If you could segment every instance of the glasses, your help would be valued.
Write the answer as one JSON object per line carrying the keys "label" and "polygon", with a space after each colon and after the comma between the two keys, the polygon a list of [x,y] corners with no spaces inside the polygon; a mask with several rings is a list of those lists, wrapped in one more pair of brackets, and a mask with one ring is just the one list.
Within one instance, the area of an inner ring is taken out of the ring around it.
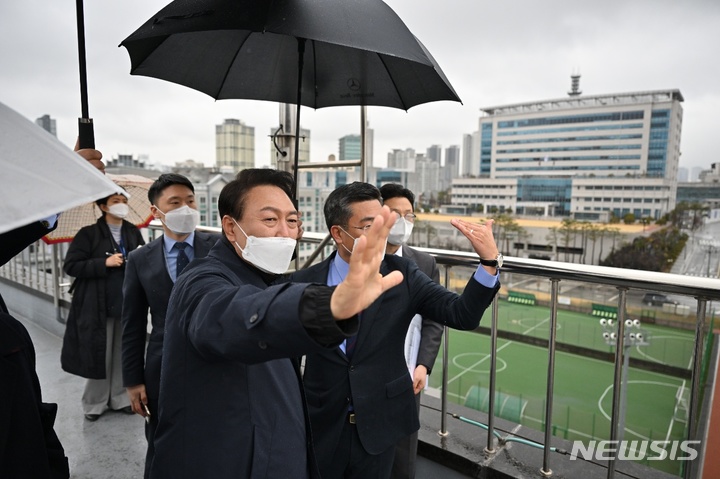
{"label": "glasses", "polygon": [[372,225],[372,223],[371,223],[364,226],[360,227],[348,225],[347,226],[354,229],[359,230],[363,233],[361,234],[366,234],[371,227]]}
{"label": "glasses", "polygon": [[404,215],[400,215],[404,217],[404,219],[410,222],[414,222],[417,216],[416,215],[412,213],[409,213]]}

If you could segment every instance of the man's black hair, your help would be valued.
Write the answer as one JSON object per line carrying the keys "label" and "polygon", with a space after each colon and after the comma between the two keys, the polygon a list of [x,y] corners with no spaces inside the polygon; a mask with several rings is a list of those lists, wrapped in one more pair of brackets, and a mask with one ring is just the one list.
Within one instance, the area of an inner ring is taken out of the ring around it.
{"label": "man's black hair", "polygon": [[414,211],[415,200],[415,196],[412,191],[411,191],[400,184],[394,183],[388,183],[381,186],[380,190],[383,202],[393,198],[403,197],[407,199],[410,203],[411,207]]}
{"label": "man's black hair", "polygon": [[224,186],[219,196],[218,203],[218,211],[221,218],[227,215],[237,220],[242,219],[247,195],[253,187],[264,185],[274,186],[280,188],[292,200],[293,196],[294,178],[289,172],[266,168],[254,168],[240,171],[234,180]]}
{"label": "man's black hair", "polygon": [[156,202],[166,188],[175,185],[187,186],[194,194],[194,187],[191,181],[186,177],[182,175],[174,173],[167,173],[165,174],[161,174],[152,184],[148,191],[148,198],[151,205],[157,206]]}
{"label": "man's black hair", "polygon": [[347,226],[349,220],[352,215],[351,205],[354,203],[375,200],[382,204],[382,198],[379,189],[371,184],[363,182],[354,182],[339,187],[330,193],[324,205],[324,214],[328,231],[334,225]]}

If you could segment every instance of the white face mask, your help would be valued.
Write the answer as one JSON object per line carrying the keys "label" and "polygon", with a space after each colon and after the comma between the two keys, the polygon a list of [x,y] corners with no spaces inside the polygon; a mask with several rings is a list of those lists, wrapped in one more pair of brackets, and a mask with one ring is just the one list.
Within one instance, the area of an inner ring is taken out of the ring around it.
{"label": "white face mask", "polygon": [[341,230],[342,231],[354,240],[352,250],[349,249],[342,243],[339,244],[349,253],[352,254],[356,245],[360,238],[361,237],[354,237],[349,233],[342,228],[343,227],[338,226]]}
{"label": "white face mask", "polygon": [[170,211],[167,214],[163,212],[156,206],[157,210],[165,216],[164,223],[174,234],[188,234],[193,232],[199,224],[200,216],[200,212],[186,205]]}
{"label": "white face mask", "polygon": [[262,237],[248,236],[233,218],[235,224],[247,238],[246,244],[244,250],[236,241],[235,244],[242,253],[242,258],[262,271],[272,274],[282,274],[287,271],[292,260],[292,256],[295,250],[297,240],[286,237]]}
{"label": "white face mask", "polygon": [[389,243],[395,245],[401,245],[407,242],[411,235],[413,229],[414,223],[408,221],[403,217],[399,217],[394,224],[389,233],[388,240]]}
{"label": "white face mask", "polygon": [[125,203],[117,203],[108,207],[108,212],[112,215],[118,218],[122,219],[126,217],[129,212],[129,206]]}
{"label": "white face mask", "polygon": [[[338,226],[341,230],[342,231],[354,240],[352,250],[348,249],[343,243],[339,243],[348,253],[352,254],[355,248],[355,247],[360,239],[360,237],[354,237],[342,228],[343,227]],[[385,246],[382,250],[381,254],[383,255],[387,245],[388,240],[387,238],[385,242]]]}

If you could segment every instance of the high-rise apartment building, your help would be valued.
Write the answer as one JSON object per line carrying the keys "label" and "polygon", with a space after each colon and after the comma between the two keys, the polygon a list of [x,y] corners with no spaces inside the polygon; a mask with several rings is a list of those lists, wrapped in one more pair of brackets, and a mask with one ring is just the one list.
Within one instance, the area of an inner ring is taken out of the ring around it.
{"label": "high-rise apartment building", "polygon": [[445,149],[445,157],[444,164],[442,168],[442,179],[441,190],[445,190],[450,187],[453,179],[459,178],[460,174],[459,165],[460,167],[460,147],[457,145],[452,145]]}
{"label": "high-rise apartment building", "polygon": [[607,220],[611,214],[620,217],[632,212],[637,217],[658,218],[675,207],[682,120],[682,95],[678,89],[590,96],[572,94],[569,98],[482,108],[483,116],[479,120],[480,144],[479,167],[469,173],[480,178],[454,180],[452,191],[452,204],[483,205],[486,211],[510,210],[520,214],[546,214],[592,220]]}
{"label": "high-rise apartment building", "polygon": [[216,167],[229,166],[235,171],[255,167],[255,142],[254,127],[248,126],[240,120],[234,119],[227,119],[220,125],[216,125]]}
{"label": "high-rise apartment building", "polygon": [[35,121],[36,124],[53,135],[57,137],[56,120],[52,118],[47,114],[46,114],[41,117],[37,118]]}
{"label": "high-rise apartment building", "polygon": [[339,161],[358,160],[361,158],[361,139],[360,135],[347,135],[339,138]]}
{"label": "high-rise apartment building", "polygon": [[441,164],[442,154],[442,147],[439,145],[432,145],[426,149],[426,158],[431,161],[438,162],[436,163]]}
{"label": "high-rise apartment building", "polygon": [[480,169],[480,136],[478,130],[472,134],[467,134],[463,135],[462,155],[462,177],[477,177]]}
{"label": "high-rise apartment building", "polygon": [[[362,142],[361,135],[356,135],[352,134],[339,138],[339,154],[338,161],[356,160],[360,160],[362,155],[361,146]],[[374,139],[373,130],[369,128],[366,128],[365,136],[366,150],[366,166],[373,166],[373,151]]]}

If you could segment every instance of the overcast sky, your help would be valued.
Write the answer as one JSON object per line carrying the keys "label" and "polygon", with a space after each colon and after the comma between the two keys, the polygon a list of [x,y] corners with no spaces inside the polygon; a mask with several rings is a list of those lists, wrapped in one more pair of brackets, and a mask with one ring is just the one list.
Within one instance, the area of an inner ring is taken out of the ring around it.
{"label": "overcast sky", "polygon": [[[609,0],[588,2],[548,0],[390,0],[386,1],[434,56],[464,103],[440,102],[417,106],[407,112],[370,106],[367,117],[375,133],[374,163],[384,167],[389,150],[411,148],[423,153],[431,145],[461,145],[463,135],[477,130],[481,107],[565,97],[570,86],[570,73],[580,71],[582,92],[589,95],[679,88],[685,98],[680,166],[709,168],[712,162],[720,161],[717,138],[720,125],[720,2],[716,0]],[[242,100],[215,100],[199,92],[156,79],[129,75],[130,57],[118,44],[161,8],[167,0],[85,0],[85,13],[90,115],[95,121],[96,145],[107,156],[148,154],[151,162],[170,164],[190,158],[211,165],[215,160],[214,127],[226,118],[238,118],[256,129],[256,165],[268,165],[270,152],[265,139],[270,128],[279,124],[277,103]],[[56,119],[59,139],[70,146],[75,142],[80,105],[75,6],[72,0],[0,0],[0,101],[31,119],[47,114]],[[337,154],[339,137],[360,132],[359,107],[335,107],[316,110],[302,107],[302,127],[311,129],[311,152],[313,160],[324,162],[329,154]]]}

